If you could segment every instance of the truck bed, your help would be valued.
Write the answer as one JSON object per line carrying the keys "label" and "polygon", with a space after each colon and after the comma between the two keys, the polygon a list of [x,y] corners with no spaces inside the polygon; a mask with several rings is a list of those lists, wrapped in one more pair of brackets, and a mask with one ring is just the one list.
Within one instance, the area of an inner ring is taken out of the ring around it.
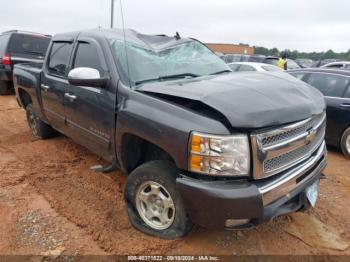
{"label": "truck bed", "polygon": [[[26,91],[29,95],[32,101],[31,101],[36,112],[41,116],[40,112],[41,104],[41,94],[40,89],[41,81],[42,63],[27,63],[23,64],[15,64],[13,73],[14,79],[14,87],[18,96],[21,96],[21,92],[18,92],[19,89]],[[22,107],[25,107],[27,105],[21,104]]]}
{"label": "truck bed", "polygon": [[31,72],[35,73],[39,73],[40,74],[42,70],[42,63],[37,63],[34,62],[30,63],[17,64],[13,67],[16,69],[20,69]]}

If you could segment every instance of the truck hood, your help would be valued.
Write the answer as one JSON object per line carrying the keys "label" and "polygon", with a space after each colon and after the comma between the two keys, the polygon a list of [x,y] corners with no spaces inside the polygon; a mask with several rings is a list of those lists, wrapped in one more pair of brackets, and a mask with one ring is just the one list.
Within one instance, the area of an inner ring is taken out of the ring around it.
{"label": "truck hood", "polygon": [[325,109],[325,104],[323,96],[319,91],[307,84],[283,72],[246,72],[242,73],[231,73],[223,75],[202,77],[189,79],[184,79],[175,81],[147,83],[137,88],[137,91],[170,96],[170,102],[172,97],[183,98],[198,101],[220,112],[229,122],[234,128],[258,128],[284,124],[293,122],[308,118],[313,115],[322,113]]}

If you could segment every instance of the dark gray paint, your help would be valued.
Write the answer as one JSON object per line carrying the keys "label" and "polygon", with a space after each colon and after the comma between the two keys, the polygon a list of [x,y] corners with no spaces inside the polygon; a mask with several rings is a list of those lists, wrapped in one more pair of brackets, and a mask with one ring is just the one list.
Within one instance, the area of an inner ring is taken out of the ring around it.
{"label": "dark gray paint", "polygon": [[[158,82],[141,86],[134,90],[122,83],[115,60],[109,45],[109,38],[122,38],[122,33],[118,31],[104,30],[99,31],[95,30],[58,35],[53,37],[53,41],[73,41],[74,45],[69,67],[71,67],[78,37],[90,38],[97,42],[103,53],[110,75],[110,82],[105,88],[93,90],[81,87],[71,87],[65,79],[59,79],[49,75],[46,68],[47,58],[44,63],[43,71],[23,65],[17,65],[14,72],[17,77],[16,92],[19,99],[19,90],[23,89],[31,95],[36,112],[41,118],[78,142],[109,161],[117,161],[123,169],[122,152],[122,142],[125,134],[133,134],[158,146],[168,153],[180,169],[187,169],[189,134],[193,131],[215,134],[227,135],[236,129],[247,129],[267,127],[297,121],[321,113],[324,109],[324,102],[321,94],[303,83],[286,74],[266,73],[257,74],[243,73],[204,77],[195,79],[170,82]],[[203,102],[226,117],[229,122],[229,126],[220,120],[160,98],[154,96],[149,92],[187,98]],[[142,44],[146,41],[155,48],[163,48],[177,43],[173,38],[165,37],[144,36],[128,30],[126,34],[127,40]],[[62,85],[62,92],[68,92],[78,97],[76,101],[72,102],[59,95],[48,97],[43,95],[44,91],[40,88],[41,82],[53,86]],[[48,108],[63,113],[63,119],[56,120],[48,117]],[[180,41],[190,41],[188,38]]]}
{"label": "dark gray paint", "polygon": [[323,112],[325,104],[321,94],[313,88],[283,72],[245,72],[224,75],[220,76],[202,77],[189,80],[183,80],[165,83],[152,83],[146,84],[138,88],[139,91],[158,93],[201,101],[224,114],[234,128],[258,128],[284,124],[290,122],[298,121]]}

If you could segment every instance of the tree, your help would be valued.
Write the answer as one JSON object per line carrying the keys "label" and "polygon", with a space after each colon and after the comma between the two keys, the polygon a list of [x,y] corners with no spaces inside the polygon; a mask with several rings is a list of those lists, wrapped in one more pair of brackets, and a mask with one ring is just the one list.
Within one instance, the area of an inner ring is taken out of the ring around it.
{"label": "tree", "polygon": [[349,49],[345,56],[345,59],[349,61],[350,61],[350,49]]}
{"label": "tree", "polygon": [[[288,58],[295,59],[302,58],[311,59],[315,61],[326,59],[334,59],[349,60],[350,62],[350,49],[346,52],[341,52],[337,53],[330,49],[326,52],[300,52],[296,50],[290,51],[292,50],[286,50],[288,54]],[[267,56],[278,56],[280,52],[277,48],[268,49],[268,48],[263,47],[255,46],[255,54],[259,54]]]}
{"label": "tree", "polygon": [[270,51],[270,55],[273,56],[279,56],[280,52],[277,48],[272,48]]}
{"label": "tree", "polygon": [[336,57],[336,55],[333,50],[329,49],[331,50],[329,50],[325,53],[323,58],[326,59],[335,59]]}

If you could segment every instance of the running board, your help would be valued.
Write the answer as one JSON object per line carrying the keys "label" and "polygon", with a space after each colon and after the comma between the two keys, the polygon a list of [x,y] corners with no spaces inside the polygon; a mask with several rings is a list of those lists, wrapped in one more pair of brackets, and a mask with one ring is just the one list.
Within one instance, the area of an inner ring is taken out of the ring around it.
{"label": "running board", "polygon": [[102,173],[107,174],[105,173],[110,173],[118,169],[118,167],[116,163],[115,162],[111,164],[111,165],[103,167],[102,165],[95,165],[90,167],[90,169],[97,173]]}

